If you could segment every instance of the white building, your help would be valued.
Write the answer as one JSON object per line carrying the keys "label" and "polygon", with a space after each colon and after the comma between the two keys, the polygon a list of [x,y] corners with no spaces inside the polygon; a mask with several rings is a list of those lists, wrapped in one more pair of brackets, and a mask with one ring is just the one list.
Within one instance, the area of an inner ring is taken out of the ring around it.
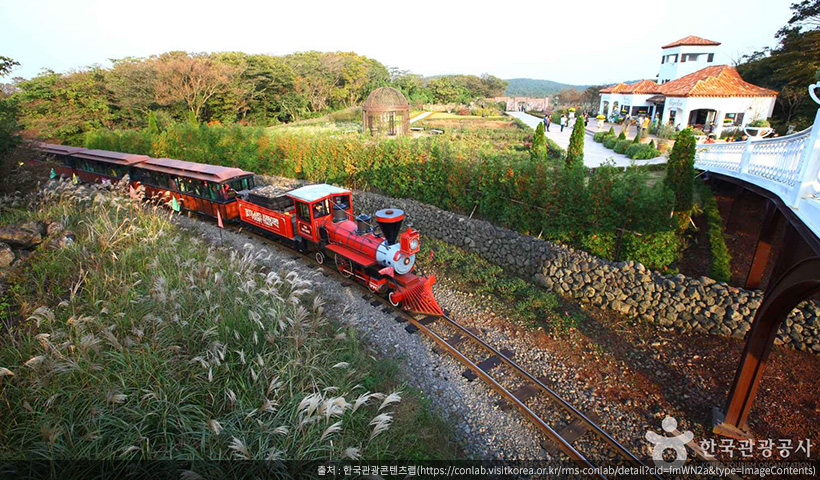
{"label": "white building", "polygon": [[718,136],[724,127],[743,127],[755,120],[769,118],[773,111],[777,92],[745,82],[734,68],[726,65],[714,65],[715,49],[720,43],[693,36],[689,36],[663,47],[662,61],[658,77],[659,83],[649,80],[644,80],[631,84],[618,84],[602,89],[599,113],[604,114],[607,118],[646,115],[682,129],[690,126],[709,130],[713,124],[715,132]]}

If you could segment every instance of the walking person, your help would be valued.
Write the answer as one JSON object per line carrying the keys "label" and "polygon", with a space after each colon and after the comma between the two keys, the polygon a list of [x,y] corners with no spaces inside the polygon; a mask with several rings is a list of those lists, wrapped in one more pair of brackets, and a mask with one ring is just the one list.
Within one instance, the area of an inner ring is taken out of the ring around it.
{"label": "walking person", "polygon": [[550,115],[548,114],[547,113],[543,119],[543,122],[545,127],[545,131],[548,132],[549,132],[549,128],[551,123]]}
{"label": "walking person", "polygon": [[560,119],[561,132],[563,132],[564,129],[567,125],[567,118],[563,113]]}

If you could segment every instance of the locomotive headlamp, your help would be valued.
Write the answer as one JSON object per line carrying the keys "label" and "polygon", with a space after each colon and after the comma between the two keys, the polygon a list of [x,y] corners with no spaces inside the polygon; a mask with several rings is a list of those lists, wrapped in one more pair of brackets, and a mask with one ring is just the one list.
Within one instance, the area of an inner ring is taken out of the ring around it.
{"label": "locomotive headlamp", "polygon": [[409,227],[407,230],[399,235],[399,240],[401,248],[401,252],[406,255],[413,255],[419,251],[419,233]]}

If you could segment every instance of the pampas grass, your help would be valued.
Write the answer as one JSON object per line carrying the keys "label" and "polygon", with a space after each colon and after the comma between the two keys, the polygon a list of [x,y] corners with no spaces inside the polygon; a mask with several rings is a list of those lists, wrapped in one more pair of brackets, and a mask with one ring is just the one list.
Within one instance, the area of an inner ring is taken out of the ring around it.
{"label": "pampas grass", "polygon": [[[36,251],[21,289],[26,325],[0,341],[0,405],[9,406],[0,417],[0,439],[6,447],[0,458],[188,459],[317,459],[402,457],[387,431],[393,424],[400,393],[359,392],[374,389],[369,369],[378,364],[363,353],[354,336],[327,323],[324,301],[315,292],[313,283],[284,265],[264,272],[258,264],[271,253],[248,246],[238,251],[207,246],[171,224],[161,207],[89,186],[55,182],[35,195],[24,210],[13,215],[62,220],[78,239],[70,248]],[[419,429],[408,429],[408,438],[417,438]]]}

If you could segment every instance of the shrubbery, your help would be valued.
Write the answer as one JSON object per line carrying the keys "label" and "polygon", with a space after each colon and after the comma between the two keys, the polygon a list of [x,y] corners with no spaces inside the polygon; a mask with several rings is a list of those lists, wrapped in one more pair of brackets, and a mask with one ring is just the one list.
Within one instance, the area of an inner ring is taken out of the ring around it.
{"label": "shrubbery", "polygon": [[617,142],[618,142],[618,138],[616,136],[612,135],[608,135],[604,137],[603,144],[606,148],[613,149],[614,149]]}
{"label": "shrubbery", "polygon": [[656,149],[652,143],[648,144],[640,144],[632,143],[627,148],[625,153],[628,158],[639,160],[651,159],[660,155],[660,151]]}
{"label": "shrubbery", "polygon": [[[560,149],[547,139],[548,161],[534,160],[526,149],[500,151],[493,146],[480,143],[475,136],[447,135],[415,139],[407,138],[375,140],[370,137],[291,132],[286,129],[267,130],[233,126],[208,127],[180,124],[171,126],[148,142],[145,134],[99,131],[87,137],[86,147],[115,150],[239,167],[254,172],[344,185],[354,188],[377,191],[397,198],[411,198],[453,211],[475,214],[508,228],[578,246],[589,232],[612,231],[616,226],[644,233],[670,230],[669,212],[672,207],[671,192],[661,186],[646,187],[646,174],[607,167],[598,168],[587,183],[585,169],[565,169]],[[665,265],[644,263],[658,267]]]}
{"label": "shrubbery", "polygon": [[632,142],[626,139],[621,139],[616,142],[616,143],[613,149],[615,153],[624,154],[629,146],[632,145]]}
{"label": "shrubbery", "polygon": [[726,282],[730,281],[732,276],[731,265],[731,256],[729,252],[723,236],[723,228],[722,219],[717,204],[716,200],[710,189],[705,185],[701,184],[700,191],[700,196],[703,202],[704,212],[706,216],[708,224],[708,233],[711,255],[710,277],[716,280]]}
{"label": "shrubbery", "polygon": [[694,172],[694,161],[696,144],[696,140],[692,133],[691,129],[688,128],[681,131],[678,135],[669,158],[667,165],[667,172],[664,183],[674,191],[676,196],[675,211],[680,212],[687,212],[692,208],[693,202]]}

